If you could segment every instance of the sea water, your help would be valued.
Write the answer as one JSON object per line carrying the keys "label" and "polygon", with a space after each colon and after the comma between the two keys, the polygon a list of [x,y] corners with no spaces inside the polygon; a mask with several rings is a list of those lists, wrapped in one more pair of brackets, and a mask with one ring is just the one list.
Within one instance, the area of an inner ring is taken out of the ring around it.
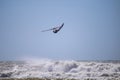
{"label": "sea water", "polygon": [[39,60],[35,61],[30,60],[26,61],[0,61],[0,78],[43,78],[54,79],[58,78],[63,79],[73,79],[82,80],[87,79],[104,80],[109,80],[107,79],[114,80],[120,80],[120,61],[80,61],[68,60],[70,61],[64,60]]}

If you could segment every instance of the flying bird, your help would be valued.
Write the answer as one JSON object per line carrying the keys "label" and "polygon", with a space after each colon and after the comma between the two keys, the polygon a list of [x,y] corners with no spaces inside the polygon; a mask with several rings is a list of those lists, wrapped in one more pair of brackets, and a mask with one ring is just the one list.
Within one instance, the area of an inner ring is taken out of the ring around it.
{"label": "flying bird", "polygon": [[64,25],[64,23],[61,24],[63,25],[56,27],[46,30],[41,31],[41,32],[45,32],[48,31],[53,30],[53,33],[56,33],[61,30],[61,29]]}

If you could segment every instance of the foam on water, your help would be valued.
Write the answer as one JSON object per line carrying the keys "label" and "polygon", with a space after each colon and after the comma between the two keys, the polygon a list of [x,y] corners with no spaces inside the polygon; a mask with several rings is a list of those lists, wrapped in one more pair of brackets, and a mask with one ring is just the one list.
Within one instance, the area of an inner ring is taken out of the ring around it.
{"label": "foam on water", "polygon": [[67,78],[72,79],[70,78],[77,79],[82,79],[91,78],[100,80],[101,79],[106,79],[106,80],[110,78],[113,79],[120,79],[120,61],[115,62],[117,61],[112,62],[108,61],[109,62],[100,61],[102,62],[94,61],[78,61],[70,60],[72,61],[63,60],[65,61],[60,60],[56,60],[40,59],[42,60],[37,60],[21,61],[7,61],[5,62],[1,61],[0,64],[0,78],[28,78],[32,77],[43,78]]}

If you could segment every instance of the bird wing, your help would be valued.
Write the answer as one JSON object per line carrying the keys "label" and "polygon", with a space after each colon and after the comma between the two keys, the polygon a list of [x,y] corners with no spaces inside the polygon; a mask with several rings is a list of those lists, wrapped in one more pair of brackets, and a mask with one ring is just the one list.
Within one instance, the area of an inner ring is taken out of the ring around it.
{"label": "bird wing", "polygon": [[53,29],[43,30],[40,32],[44,32],[49,31],[54,29],[52,28]]}
{"label": "bird wing", "polygon": [[64,26],[64,22],[59,28],[58,30],[59,30]]}
{"label": "bird wing", "polygon": [[64,22],[61,26],[52,28],[51,29],[40,31],[43,32],[44,32],[52,30],[58,30],[58,31],[64,26]]}

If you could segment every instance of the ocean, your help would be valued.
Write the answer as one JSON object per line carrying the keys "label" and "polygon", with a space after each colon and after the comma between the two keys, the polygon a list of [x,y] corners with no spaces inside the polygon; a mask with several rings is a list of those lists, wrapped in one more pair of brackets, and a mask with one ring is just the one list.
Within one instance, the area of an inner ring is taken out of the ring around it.
{"label": "ocean", "polygon": [[84,61],[66,60],[39,60],[35,61],[29,60],[31,61],[0,61],[0,80],[5,79],[24,79],[29,78],[52,79],[58,79],[65,80],[63,79],[76,80],[120,80],[120,62],[119,60],[115,61],[116,60],[102,61]]}

